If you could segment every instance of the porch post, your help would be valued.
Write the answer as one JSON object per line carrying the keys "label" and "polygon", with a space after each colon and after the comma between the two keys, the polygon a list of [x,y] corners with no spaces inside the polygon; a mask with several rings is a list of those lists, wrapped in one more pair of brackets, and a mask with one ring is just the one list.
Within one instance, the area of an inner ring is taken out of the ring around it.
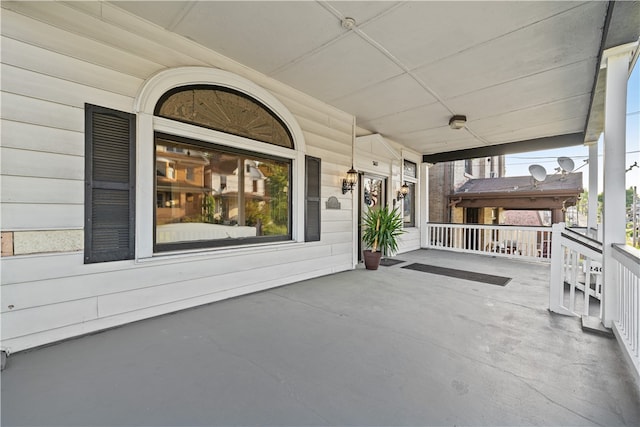
{"label": "porch post", "polygon": [[561,235],[565,228],[565,222],[552,223],[551,255],[549,297],[549,311],[567,315],[571,315],[571,312],[564,308],[563,299],[564,301],[564,283],[562,275],[562,269],[564,268],[565,256],[561,243],[562,236]]}
{"label": "porch post", "polygon": [[433,164],[427,163],[420,163],[420,194],[419,200],[421,200],[421,206],[419,210],[420,214],[420,245],[422,249],[428,247],[427,225],[429,221],[429,167]]}
{"label": "porch post", "polygon": [[633,47],[628,45],[623,45],[606,50],[603,54],[603,59],[606,71],[604,139],[604,149],[603,178],[604,186],[603,215],[603,313],[602,322],[605,327],[612,327],[613,322],[618,320],[619,285],[616,281],[616,275],[612,244],[625,243],[625,167],[627,83],[629,75],[629,63]]}
{"label": "porch post", "polygon": [[565,217],[564,213],[562,209],[552,209],[552,224],[564,223],[565,221]]}
{"label": "porch post", "polygon": [[588,202],[588,221],[587,225],[588,229],[588,233],[592,238],[597,238],[596,230],[598,226],[598,214],[597,210],[598,204],[598,200],[597,196],[598,192],[598,141],[594,141],[589,143],[588,142],[589,152],[589,158],[588,162],[589,170],[589,176],[588,191],[589,195]]}

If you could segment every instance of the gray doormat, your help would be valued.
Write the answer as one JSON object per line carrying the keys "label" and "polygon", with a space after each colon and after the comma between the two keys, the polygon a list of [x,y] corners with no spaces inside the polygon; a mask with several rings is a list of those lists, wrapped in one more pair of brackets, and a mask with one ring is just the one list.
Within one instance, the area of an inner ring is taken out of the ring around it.
{"label": "gray doormat", "polygon": [[495,285],[504,286],[512,279],[507,277],[484,274],[480,273],[441,267],[418,263],[414,263],[409,265],[401,267],[402,268],[414,270],[428,273],[442,275],[450,277],[473,281]]}
{"label": "gray doormat", "polygon": [[403,260],[387,258],[382,258],[380,262],[380,265],[383,266],[391,266],[406,262]]}

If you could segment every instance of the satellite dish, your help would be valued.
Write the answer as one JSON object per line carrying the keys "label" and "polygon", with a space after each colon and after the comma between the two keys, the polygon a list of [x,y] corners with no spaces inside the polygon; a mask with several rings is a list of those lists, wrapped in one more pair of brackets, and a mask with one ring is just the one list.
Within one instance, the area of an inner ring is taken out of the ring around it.
{"label": "satellite dish", "polygon": [[547,174],[546,170],[543,166],[535,164],[529,166],[529,171],[532,176],[534,180],[534,186],[537,186],[538,181],[539,182],[543,182],[546,178]]}
{"label": "satellite dish", "polygon": [[567,157],[558,157],[557,161],[563,173],[569,173],[573,171],[575,167],[574,161],[571,158]]}

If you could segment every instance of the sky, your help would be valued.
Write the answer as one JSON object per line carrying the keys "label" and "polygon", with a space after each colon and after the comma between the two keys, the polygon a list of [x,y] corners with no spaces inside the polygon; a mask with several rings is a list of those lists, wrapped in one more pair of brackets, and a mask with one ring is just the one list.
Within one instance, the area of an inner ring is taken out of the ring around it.
{"label": "sky", "polygon": [[[523,153],[505,156],[506,170],[506,176],[524,176],[529,175],[528,167],[532,164],[538,164],[544,167],[549,175],[556,173],[554,169],[558,167],[557,158],[561,156],[570,157],[574,162],[576,172],[583,172],[583,188],[588,190],[589,166],[586,162],[589,150],[587,146],[574,146],[564,148]],[[626,169],[636,162],[640,165],[640,65],[636,65],[628,81],[627,100],[626,159]],[[630,171],[626,173],[626,188],[636,185],[640,189],[640,167],[635,167]],[[603,138],[601,137],[598,144],[599,148],[599,164],[598,193],[602,191],[603,186],[602,169]]]}

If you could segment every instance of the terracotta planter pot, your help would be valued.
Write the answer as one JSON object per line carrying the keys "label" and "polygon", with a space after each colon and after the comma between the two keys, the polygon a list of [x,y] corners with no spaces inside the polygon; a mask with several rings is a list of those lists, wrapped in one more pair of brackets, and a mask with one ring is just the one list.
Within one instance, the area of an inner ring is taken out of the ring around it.
{"label": "terracotta planter pot", "polygon": [[374,252],[370,250],[364,250],[363,253],[365,268],[371,270],[377,270],[379,266],[382,254],[380,251]]}

